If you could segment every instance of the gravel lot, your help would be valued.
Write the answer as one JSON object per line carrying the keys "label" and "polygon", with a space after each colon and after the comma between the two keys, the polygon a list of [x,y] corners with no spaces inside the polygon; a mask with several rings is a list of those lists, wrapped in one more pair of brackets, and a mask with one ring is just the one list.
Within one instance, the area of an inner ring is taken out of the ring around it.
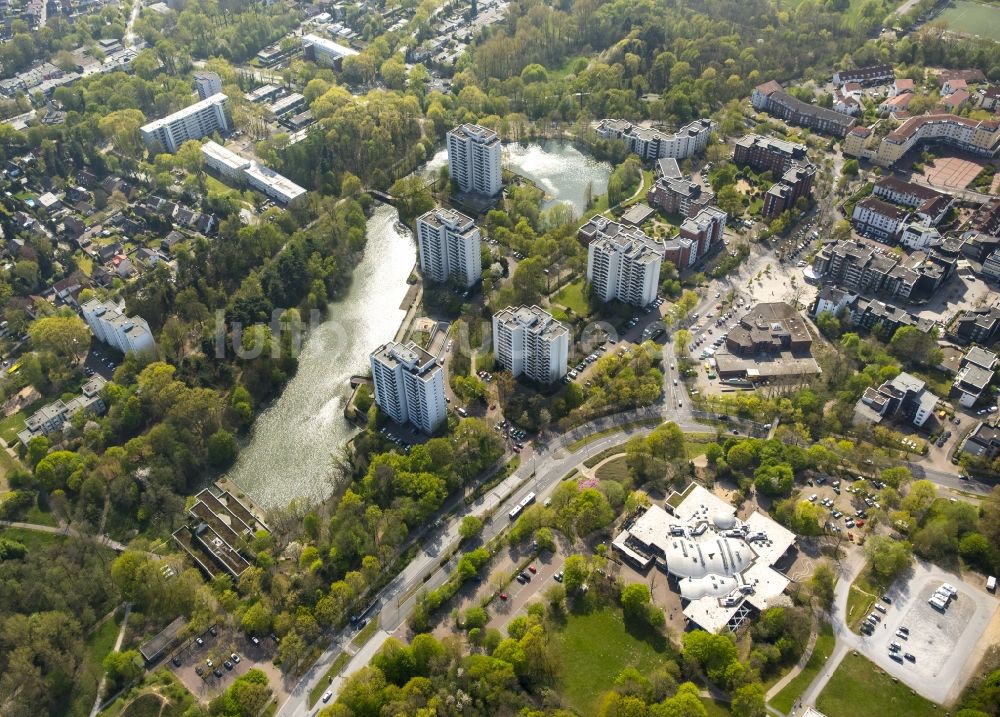
{"label": "gravel lot", "polygon": [[[860,639],[859,651],[888,673],[904,682],[917,692],[936,702],[946,704],[960,691],[973,672],[973,665],[966,665],[997,609],[997,600],[981,589],[964,583],[958,576],[926,563],[916,562],[912,577],[893,586],[889,594],[893,601],[872,637]],[[943,614],[930,606],[927,600],[944,581],[957,587],[959,594]],[[904,652],[912,653],[916,658],[915,662],[905,661],[901,664],[889,658],[888,645],[894,641],[900,643]],[[899,638],[894,633],[901,625],[910,628],[910,639]]]}

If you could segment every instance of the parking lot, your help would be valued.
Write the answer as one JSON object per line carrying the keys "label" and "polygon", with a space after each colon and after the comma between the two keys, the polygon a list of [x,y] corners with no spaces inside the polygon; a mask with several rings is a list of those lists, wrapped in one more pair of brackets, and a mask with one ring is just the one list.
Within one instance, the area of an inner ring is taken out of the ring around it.
{"label": "parking lot", "polygon": [[[172,671],[191,693],[200,699],[210,699],[222,693],[239,676],[254,668],[259,669],[268,675],[270,686],[279,698],[285,694],[283,678],[280,672],[271,662],[275,646],[271,638],[262,638],[256,646],[242,635],[233,634],[220,627],[215,636],[207,632],[200,636],[203,643],[199,645],[196,639],[192,639],[172,653],[164,665]],[[230,657],[234,652],[239,658],[238,663]],[[212,667],[208,666],[207,660],[212,660]]]}
{"label": "parking lot", "polygon": [[[917,692],[938,703],[948,704],[975,671],[972,659],[980,639],[987,640],[987,628],[996,611],[997,600],[982,589],[963,582],[958,576],[926,563],[916,562],[912,577],[897,583],[888,593],[892,604],[879,603],[886,609],[871,637],[860,637],[859,651],[888,673],[904,682]],[[957,587],[958,595],[943,612],[928,604],[928,598],[945,582]],[[893,641],[901,646],[900,653],[911,653],[915,659],[911,661],[901,657],[898,661],[890,657],[889,646]],[[896,634],[901,626],[910,629],[908,638]]]}

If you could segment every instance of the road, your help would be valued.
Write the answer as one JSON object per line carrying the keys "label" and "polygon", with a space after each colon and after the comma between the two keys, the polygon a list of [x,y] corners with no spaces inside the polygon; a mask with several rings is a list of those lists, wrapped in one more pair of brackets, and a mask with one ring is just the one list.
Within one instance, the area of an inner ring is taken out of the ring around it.
{"label": "road", "polygon": [[[644,419],[673,419],[685,431],[703,431],[711,428],[677,414],[676,409],[664,402],[649,408],[617,414],[581,426],[539,446],[537,454],[523,453],[521,467],[489,493],[467,507],[460,508],[440,531],[432,536],[400,574],[383,589],[376,600],[376,611],[381,628],[348,662],[329,687],[335,696],[346,678],[366,665],[389,636],[404,623],[414,607],[420,590],[433,589],[443,583],[454,568],[454,559],[442,566],[441,561],[459,542],[459,526],[463,517],[471,514],[484,519],[482,540],[487,543],[509,525],[508,511],[530,491],[535,491],[538,500],[543,500],[576,465],[610,447],[621,444],[633,436],[649,434],[652,426],[625,426]],[[299,717],[308,714],[307,700],[310,690],[324,674],[350,640],[352,629],[345,629],[336,635],[322,655],[291,691],[290,696],[278,711],[279,717]],[[593,441],[571,453],[567,447],[581,438],[615,427],[621,430]]]}
{"label": "road", "polygon": [[127,23],[126,30],[123,37],[123,45],[127,48],[135,47],[135,40],[134,25],[140,13],[143,6],[142,0],[133,0],[132,9]]}

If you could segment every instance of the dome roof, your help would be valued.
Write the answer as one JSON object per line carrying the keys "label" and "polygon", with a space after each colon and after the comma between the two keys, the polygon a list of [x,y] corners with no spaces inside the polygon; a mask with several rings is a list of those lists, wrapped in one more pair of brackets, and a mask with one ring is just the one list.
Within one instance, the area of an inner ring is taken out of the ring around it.
{"label": "dome roof", "polygon": [[721,530],[726,530],[734,528],[736,525],[736,519],[733,514],[720,511],[713,516],[713,522],[716,527]]}
{"label": "dome roof", "polygon": [[673,538],[664,550],[668,571],[678,577],[701,578],[711,575],[723,577],[731,577],[744,571],[753,561],[750,549],[743,541],[725,537],[712,536],[700,542],[681,537]]}

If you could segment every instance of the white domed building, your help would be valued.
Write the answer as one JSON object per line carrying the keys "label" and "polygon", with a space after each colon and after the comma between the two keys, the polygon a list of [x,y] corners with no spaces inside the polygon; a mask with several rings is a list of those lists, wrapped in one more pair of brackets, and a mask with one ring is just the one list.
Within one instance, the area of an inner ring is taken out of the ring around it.
{"label": "white domed building", "polygon": [[756,510],[746,521],[738,520],[733,507],[700,485],[693,484],[680,496],[681,500],[671,513],[655,504],[640,516],[614,540],[613,548],[626,562],[643,571],[653,565],[669,575],[670,584],[681,595],[685,616],[695,624],[712,633],[726,628],[737,629],[751,616],[775,603],[791,580],[773,567],[794,544],[795,534]]}

